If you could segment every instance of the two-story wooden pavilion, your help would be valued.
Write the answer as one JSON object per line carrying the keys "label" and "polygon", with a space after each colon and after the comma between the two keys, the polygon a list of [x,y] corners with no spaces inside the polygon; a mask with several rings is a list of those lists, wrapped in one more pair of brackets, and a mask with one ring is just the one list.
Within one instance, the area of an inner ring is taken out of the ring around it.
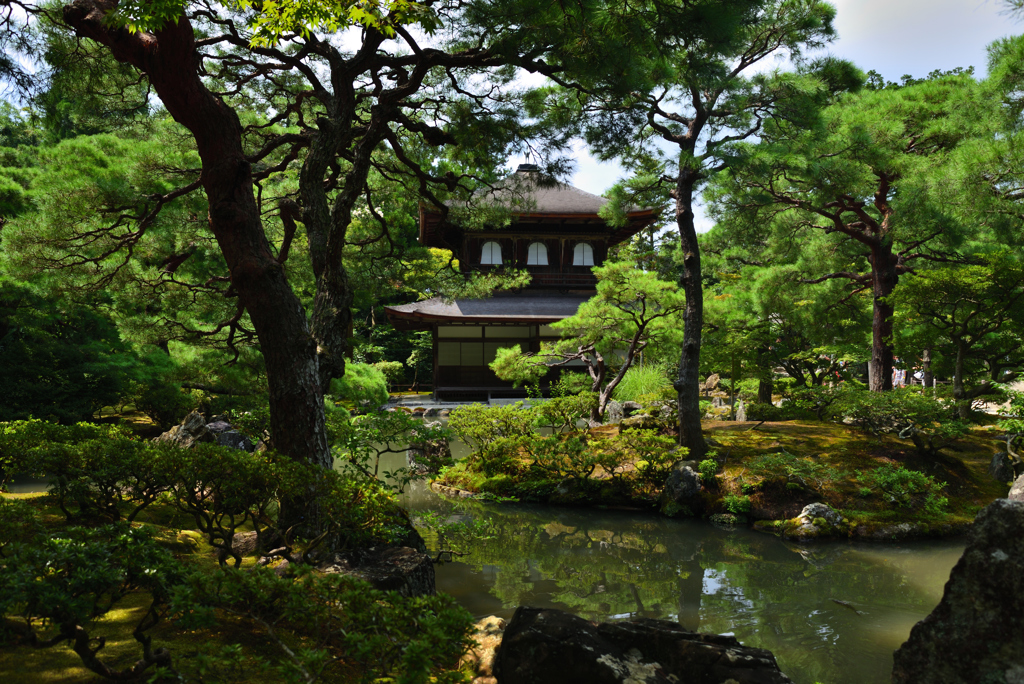
{"label": "two-story wooden pavilion", "polygon": [[[390,322],[401,330],[432,330],[434,358],[434,397],[439,400],[474,399],[525,396],[525,391],[513,389],[509,383],[500,380],[488,367],[498,348],[518,344],[526,351],[538,351],[542,341],[559,338],[551,324],[575,314],[580,305],[595,294],[596,279],[590,269],[605,262],[609,249],[631,237],[657,219],[654,211],[645,209],[629,212],[626,226],[613,228],[597,214],[607,200],[573,187],[541,178],[536,166],[523,163],[509,181],[518,196],[510,226],[469,231],[442,219],[441,213],[421,206],[419,239],[422,245],[452,250],[464,274],[490,270],[503,266],[527,270],[533,278],[529,286],[517,292],[498,293],[488,299],[469,299],[450,302],[437,298],[386,308]],[[552,372],[540,384],[545,389],[559,372]]]}

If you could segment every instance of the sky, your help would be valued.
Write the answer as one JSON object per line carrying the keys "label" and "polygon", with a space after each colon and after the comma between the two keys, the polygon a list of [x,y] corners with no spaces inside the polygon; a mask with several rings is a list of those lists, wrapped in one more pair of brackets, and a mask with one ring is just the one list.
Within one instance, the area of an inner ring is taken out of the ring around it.
{"label": "sky", "polygon": [[[827,52],[851,61],[864,71],[875,70],[888,80],[897,82],[904,73],[921,78],[936,69],[948,70],[957,67],[974,66],[978,76],[986,72],[986,46],[996,39],[1024,32],[1024,20],[1005,15],[1002,0],[832,0],[837,9],[836,26],[839,37]],[[600,163],[589,156],[581,145],[577,154],[577,168],[570,184],[599,196],[623,174],[615,163]],[[699,212],[698,229],[703,231],[711,228],[710,222]]]}

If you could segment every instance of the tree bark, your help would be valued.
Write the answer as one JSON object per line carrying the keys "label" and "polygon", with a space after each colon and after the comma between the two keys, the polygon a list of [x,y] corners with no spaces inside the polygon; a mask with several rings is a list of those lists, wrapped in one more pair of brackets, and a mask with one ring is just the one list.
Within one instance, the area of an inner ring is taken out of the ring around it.
{"label": "tree bark", "polygon": [[684,334],[678,376],[674,385],[678,399],[679,427],[679,445],[689,450],[689,459],[702,461],[708,449],[701,432],[701,415],[699,405],[699,393],[700,389],[699,370],[701,339],[703,323],[703,297],[699,246],[694,223],[693,202],[693,191],[698,178],[696,172],[682,168],[675,191],[676,216],[683,258],[683,274],[680,281],[686,299],[684,313]]}
{"label": "tree bark", "polygon": [[953,397],[957,404],[958,415],[961,420],[968,420],[970,417],[970,412],[971,400],[967,396],[965,389],[964,380],[967,346],[962,340],[957,340],[957,352],[954,369],[953,386]]}
{"label": "tree bark", "polygon": [[[171,116],[193,134],[202,164],[201,181],[208,200],[208,222],[227,264],[233,287],[251,319],[259,339],[268,377],[271,431],[275,450],[292,458],[324,468],[333,466],[326,438],[324,410],[314,341],[308,326],[305,311],[288,284],[282,265],[277,261],[266,238],[254,194],[250,166],[243,151],[241,124],[235,112],[206,88],[201,79],[193,29],[185,16],[153,33],[133,33],[108,23],[107,16],[118,4],[111,0],[77,0],[63,9],[64,19],[80,37],[90,38],[107,47],[115,58],[144,72]],[[303,518],[319,530],[315,501],[310,500],[288,517]]]}
{"label": "tree bark", "polygon": [[894,291],[898,278],[896,270],[897,258],[892,251],[891,243],[884,239],[878,244],[872,245],[869,259],[872,266],[873,298],[872,340],[871,359],[869,363],[869,391],[887,391],[892,389],[892,374],[894,358],[892,344],[894,307],[885,299]]}
{"label": "tree bark", "polygon": [[773,400],[772,398],[773,392],[773,379],[770,377],[766,378],[760,378],[758,386],[758,392],[757,399],[758,403],[767,404],[771,404]]}

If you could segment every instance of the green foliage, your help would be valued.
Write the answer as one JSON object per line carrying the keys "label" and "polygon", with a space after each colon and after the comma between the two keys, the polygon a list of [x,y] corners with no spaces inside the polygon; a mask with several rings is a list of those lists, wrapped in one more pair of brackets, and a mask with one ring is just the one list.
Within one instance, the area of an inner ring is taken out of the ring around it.
{"label": "green foliage", "polygon": [[372,364],[374,368],[380,371],[384,375],[389,387],[393,386],[404,378],[405,365],[397,361],[380,361]]}
{"label": "green foliage", "polygon": [[522,350],[519,346],[499,348],[496,352],[495,359],[488,365],[498,377],[504,380],[512,382],[514,387],[537,384],[541,378],[547,374],[548,370],[545,365],[536,363],[530,356],[524,355]]}
{"label": "green foliage", "polygon": [[714,459],[710,458],[701,461],[698,465],[698,469],[702,482],[707,486],[709,486],[716,481],[719,467],[717,461]]}
{"label": "green foliage", "polygon": [[775,406],[774,404],[758,403],[755,402],[746,404],[745,409],[746,419],[752,421],[764,421],[768,422],[781,421],[791,419],[796,419],[795,412],[791,411],[786,411],[784,407]]}
{"label": "green foliage", "polygon": [[[175,589],[171,608],[182,615],[183,628],[209,627],[215,624],[213,608],[226,609],[261,626],[286,654],[286,660],[276,671],[288,682],[312,682],[312,674],[336,663],[335,648],[353,665],[358,682],[392,681],[404,684],[453,683],[465,681],[462,673],[455,671],[459,659],[471,646],[472,616],[449,596],[443,594],[406,598],[394,593],[375,590],[368,583],[340,574],[323,575],[301,568],[296,576],[279,577],[272,569],[258,567],[246,572],[225,570],[210,578],[195,575]],[[284,627],[305,640],[304,649],[289,649],[277,631]]]}
{"label": "green foliage", "polygon": [[536,410],[539,426],[548,427],[557,433],[566,432],[578,432],[585,428],[578,427],[579,422],[588,418],[593,410],[598,400],[597,394],[587,392],[562,396],[556,396],[548,400],[544,400],[536,402]]}
{"label": "green foliage", "polygon": [[118,404],[128,389],[137,359],[132,351],[120,338],[112,320],[92,308],[45,298],[7,279],[0,272],[0,355],[5,360],[0,366],[0,386],[5,388],[0,397],[0,421],[25,419],[33,416],[71,423],[90,418],[101,408]]}
{"label": "green foliage", "polygon": [[644,395],[659,394],[666,390],[672,390],[672,384],[667,374],[667,366],[651,363],[631,366],[615,389],[614,396],[618,401],[639,401]]}
{"label": "green foliage", "polygon": [[1008,391],[1006,405],[1000,409],[1001,420],[996,424],[996,428],[1009,433],[1024,433],[1024,392]]}
{"label": "green foliage", "polygon": [[898,328],[900,345],[914,351],[923,347],[931,349],[935,358],[934,365],[952,373],[954,398],[960,402],[960,417],[968,419],[971,397],[998,393],[991,381],[1000,379],[1002,368],[1014,368],[1024,364],[1024,339],[1017,332],[1024,322],[1024,264],[1016,250],[996,251],[968,256],[972,263],[920,269],[913,276],[901,281],[900,288],[887,300],[903,312]]}
{"label": "green foliage", "polygon": [[351,403],[359,409],[375,409],[388,403],[389,396],[387,379],[381,370],[369,364],[355,363],[346,364],[344,377],[331,380],[331,394],[343,400]]}
{"label": "green foliage", "polygon": [[449,418],[449,426],[458,437],[475,451],[479,451],[496,439],[532,436],[535,417],[535,411],[530,407],[525,407],[521,401],[509,405],[489,407],[482,404],[471,404],[459,407],[451,411]]}
{"label": "green foliage", "polygon": [[758,455],[746,464],[752,473],[766,479],[785,477],[793,483],[824,489],[848,477],[848,472],[812,458],[802,458],[781,449],[778,453]]}
{"label": "green foliage", "polygon": [[940,495],[947,483],[935,481],[932,476],[916,471],[908,470],[901,465],[886,464],[866,473],[857,472],[857,479],[866,486],[876,490],[881,490],[888,502],[904,508],[919,509],[930,515],[942,515],[948,503],[948,498]]}
{"label": "green foliage", "polygon": [[500,349],[490,367],[501,378],[519,384],[535,384],[553,367],[560,367],[571,361],[580,361],[587,366],[591,377],[598,379],[590,385],[598,391],[598,402],[592,417],[598,419],[603,413],[608,400],[641,353],[655,355],[673,353],[680,339],[681,329],[679,315],[684,305],[684,298],[676,283],[660,279],[656,273],[638,270],[632,262],[610,260],[592,270],[598,281],[596,295],[578,308],[577,314],[553,324],[563,336],[560,341],[543,344],[539,353],[525,353],[518,347]]}
{"label": "green foliage", "polygon": [[588,374],[580,372],[563,371],[551,389],[551,397],[568,396],[578,394],[584,392],[591,391],[593,385],[593,381]]}
{"label": "green foliage", "polygon": [[0,471],[51,476],[50,495],[69,520],[92,522],[134,518],[166,492],[178,509],[190,516],[211,545],[219,550],[221,563],[233,556],[236,565],[242,561],[231,545],[237,530],[248,527],[256,531],[259,544],[265,539],[286,537],[277,522],[280,502],[308,497],[314,491],[319,497],[322,522],[315,532],[331,539],[336,548],[367,545],[396,538],[405,527],[405,517],[386,489],[373,478],[354,478],[333,470],[317,469],[270,452],[252,453],[204,443],[186,451],[166,443],[141,442],[116,428],[84,424],[64,426],[35,421],[0,424]]}
{"label": "green foliage", "polygon": [[969,425],[957,417],[953,405],[911,388],[905,388],[884,392],[869,392],[861,390],[851,390],[844,392],[830,410],[835,417],[874,434],[895,432],[902,438],[910,438],[922,455],[934,456],[940,449],[950,445],[969,431]]}
{"label": "green foliage", "polygon": [[[263,654],[247,654],[244,664],[249,675],[261,674],[265,679],[307,684],[342,663],[346,676],[357,673],[360,682],[392,681],[413,683],[465,681],[456,664],[471,644],[472,617],[449,596],[437,595],[409,598],[373,589],[368,583],[345,575],[321,575],[302,565],[283,576],[268,568],[208,570],[180,563],[154,541],[151,528],[118,523],[92,528],[67,528],[58,531],[26,533],[25,519],[31,509],[23,503],[0,499],[0,531],[5,571],[0,574],[0,644],[22,643],[44,648],[68,642],[89,669],[108,678],[133,680],[150,673],[190,682],[181,665],[196,666],[203,676],[243,663],[239,647],[205,651],[201,663],[173,662],[169,650],[154,647],[150,630],[169,614],[175,614],[178,629],[198,629],[218,626],[218,614],[232,614],[234,627],[247,620],[281,651],[276,663]],[[145,592],[147,607],[133,633],[143,652],[132,666],[119,671],[103,660],[106,638],[90,638],[97,621],[122,606],[128,595]],[[56,626],[56,636],[52,630],[43,638],[39,627]],[[303,648],[293,648],[295,637],[302,640]]]}
{"label": "green foliage", "polygon": [[627,463],[632,461],[636,469],[638,483],[642,491],[653,492],[662,488],[669,473],[675,462],[686,457],[687,448],[676,448],[675,441],[669,437],[658,435],[654,431],[629,428],[621,432],[618,438],[619,450],[624,452],[623,459]]}
{"label": "green foliage", "polygon": [[848,383],[843,386],[829,386],[825,385],[803,388],[798,388],[792,391],[789,398],[783,405],[782,419],[811,419],[824,420],[831,415],[833,405],[843,397],[846,393],[852,391]]}
{"label": "green foliage", "polygon": [[[584,430],[576,428],[576,422],[585,415],[596,399],[590,393],[541,401],[535,406],[525,407],[521,405],[490,407],[475,405],[460,407],[452,412],[449,425],[454,432],[473,449],[472,455],[459,466],[490,478],[508,477],[513,489],[528,490],[533,482],[559,482],[570,479],[585,481],[598,475],[608,479],[621,492],[647,495],[660,489],[673,463],[685,454],[685,450],[676,449],[674,441],[651,430],[627,429],[613,437],[593,437]],[[553,434],[543,436],[535,433],[537,422],[556,429]]]}
{"label": "green foliage", "polygon": [[434,471],[441,467],[451,464],[451,455],[448,446],[450,430],[438,424],[427,425],[420,419],[400,411],[373,412],[350,420],[343,418],[329,423],[332,453],[355,474],[376,484],[382,476],[385,483],[399,492],[416,476],[408,467],[404,466],[391,471],[380,471],[380,462],[383,455],[391,453],[404,453],[412,448],[431,461],[423,465]]}
{"label": "green foliage", "polygon": [[[151,651],[151,638],[144,633],[160,620],[174,585],[181,581],[183,570],[167,551],[155,544],[150,530],[121,522],[94,528],[69,528],[55,533],[38,535],[24,543],[8,545],[5,549],[4,572],[0,574],[0,643],[25,642],[42,648],[68,641],[87,667],[98,674],[110,676],[109,666],[100,660],[106,639],[91,640],[89,634],[97,620],[113,610],[131,592],[144,591],[150,596],[150,604],[133,634],[145,651],[136,665],[121,672],[111,670],[122,679],[134,678],[155,664],[170,661],[169,654]],[[57,636],[43,640],[37,630],[40,623],[58,626]],[[8,538],[12,530],[0,526],[0,538]],[[10,518],[0,515],[0,525],[11,522]]]}
{"label": "green foliage", "polygon": [[425,533],[424,538],[428,546],[433,546],[433,551],[436,555],[435,563],[444,562],[445,558],[468,555],[481,544],[494,538],[494,526],[488,518],[474,516],[463,507],[457,506],[451,515],[443,514],[433,511],[420,512],[415,518],[416,527]]}
{"label": "green foliage", "polygon": [[739,495],[729,494],[724,497],[724,505],[727,511],[736,515],[742,515],[748,513],[752,507],[752,503],[750,497],[746,495]]}
{"label": "green foliage", "polygon": [[65,426],[37,419],[0,423],[0,486],[4,485],[11,475],[20,474],[42,477],[65,461],[74,457],[75,448],[80,444],[90,442],[102,442],[114,439],[130,440],[128,433],[116,427],[85,423]]}

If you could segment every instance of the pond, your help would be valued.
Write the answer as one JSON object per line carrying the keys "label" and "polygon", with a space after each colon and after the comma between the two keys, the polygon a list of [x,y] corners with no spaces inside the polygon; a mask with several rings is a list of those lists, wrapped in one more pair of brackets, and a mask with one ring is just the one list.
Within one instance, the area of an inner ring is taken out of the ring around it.
{"label": "pond", "polygon": [[963,542],[919,542],[897,545],[827,543],[802,547],[744,528],[721,528],[699,520],[674,520],[648,513],[508,504],[454,503],[442,499],[417,482],[404,494],[404,503],[414,512],[431,511],[489,521],[491,538],[478,543],[467,556],[437,567],[437,589],[453,595],[476,617],[495,614],[509,619],[518,605],[560,608],[596,621],[645,616],[677,621],[688,629],[735,635],[743,644],[772,650],[784,672],[799,684],[889,682],[893,651],[905,641],[911,628],[937,605],[950,571],[962,552]]}

